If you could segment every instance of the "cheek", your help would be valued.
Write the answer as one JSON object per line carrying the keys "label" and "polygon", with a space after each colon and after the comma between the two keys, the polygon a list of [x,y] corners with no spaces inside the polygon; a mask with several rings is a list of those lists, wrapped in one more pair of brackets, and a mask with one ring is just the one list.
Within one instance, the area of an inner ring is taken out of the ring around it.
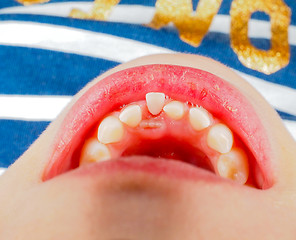
{"label": "cheek", "polygon": [[73,192],[73,188],[61,182],[57,182],[54,184],[40,185],[24,192],[20,192],[7,208],[7,214],[4,215],[5,223],[0,220],[1,228],[1,239],[29,239],[92,239],[92,226],[89,218],[90,212],[89,207],[88,195],[81,192]]}

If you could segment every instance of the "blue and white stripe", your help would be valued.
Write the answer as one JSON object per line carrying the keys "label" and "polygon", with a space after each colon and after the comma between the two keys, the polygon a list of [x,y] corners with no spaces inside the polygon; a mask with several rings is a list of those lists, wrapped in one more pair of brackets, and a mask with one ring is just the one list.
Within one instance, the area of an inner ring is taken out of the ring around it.
{"label": "blue and white stripe", "polygon": [[[190,46],[179,39],[177,30],[170,26],[157,31],[143,26],[153,18],[155,1],[142,1],[123,0],[115,8],[107,22],[99,21],[73,19],[67,17],[72,8],[77,8],[89,12],[94,1],[78,1],[54,0],[47,4],[24,7],[11,0],[1,0],[0,5],[0,117],[0,133],[2,137],[0,141],[0,167],[6,168],[18,158],[68,103],[73,95],[92,79],[103,72],[119,64],[141,56],[157,53],[165,53],[184,52],[200,54],[211,57],[229,66],[253,85],[279,113],[290,132],[296,138],[296,20],[293,14],[289,32],[289,42],[291,50],[291,61],[287,67],[271,75],[266,75],[247,68],[240,63],[231,48],[229,36],[230,28],[230,18],[229,14],[230,0],[224,1],[221,7],[201,45],[197,48]],[[260,16],[249,23],[249,36],[257,47],[268,48],[270,37],[270,22]],[[286,1],[292,11],[296,11],[296,4],[294,0]]]}

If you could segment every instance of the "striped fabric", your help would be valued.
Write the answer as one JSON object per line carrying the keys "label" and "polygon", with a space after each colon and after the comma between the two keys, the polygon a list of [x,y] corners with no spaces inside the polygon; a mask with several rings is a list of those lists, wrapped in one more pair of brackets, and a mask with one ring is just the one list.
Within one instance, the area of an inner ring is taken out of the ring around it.
{"label": "striped fabric", "polygon": [[[79,90],[92,79],[103,72],[119,64],[141,56],[157,53],[166,53],[183,52],[204,55],[217,60],[227,65],[236,71],[253,85],[279,113],[290,132],[296,140],[296,11],[296,0],[285,0],[292,12],[291,23],[289,27],[289,39],[291,58],[288,66],[270,75],[266,75],[246,67],[239,61],[230,44],[230,19],[229,12],[231,4],[231,0],[224,0],[218,13],[214,18],[209,31],[199,47],[194,47],[180,40],[177,29],[170,25],[159,30],[154,30],[143,25],[150,22],[155,12],[155,0],[144,1],[123,0],[115,7],[107,21],[81,20],[68,17],[70,10],[76,8],[89,12],[93,5],[94,1],[80,1],[52,0],[45,4],[24,6],[12,0],[0,0],[0,7],[0,144],[0,174],[23,153]],[[268,49],[270,45],[270,22],[267,15],[260,13],[254,13],[249,23],[249,37],[253,45],[261,49]],[[194,9],[198,1],[193,1]]]}

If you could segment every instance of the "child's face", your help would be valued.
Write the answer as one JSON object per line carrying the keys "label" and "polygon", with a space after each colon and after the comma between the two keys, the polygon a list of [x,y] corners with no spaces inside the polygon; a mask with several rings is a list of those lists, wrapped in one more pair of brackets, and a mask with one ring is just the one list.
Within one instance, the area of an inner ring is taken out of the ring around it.
{"label": "child's face", "polygon": [[[20,159],[0,177],[0,239],[86,239],[119,240],[162,239],[193,239],[296,239],[296,162],[295,143],[273,110],[252,87],[226,67],[209,59],[188,55],[160,55],[142,58],[115,68],[96,79],[79,92],[72,102]],[[179,102],[157,110],[162,105],[163,95],[157,94],[145,103],[145,95],[150,92],[162,92],[167,96],[164,101],[165,106],[173,99]],[[170,64],[196,68],[200,70],[175,66],[150,66],[116,72],[130,67],[150,64]],[[98,134],[98,124],[112,112],[111,124],[102,124]],[[129,113],[118,115],[134,102],[137,106]],[[95,140],[93,153],[87,150],[89,139]],[[114,160],[88,164],[103,156]],[[223,126],[217,131],[213,130],[216,125]],[[144,155],[157,156],[162,158],[142,157]],[[209,72],[225,80],[220,79],[203,71]],[[179,161],[168,161],[169,156]],[[237,149],[240,154],[230,155]],[[205,109],[195,108],[197,103]],[[140,108],[142,116],[137,115]],[[97,133],[101,145],[96,139]],[[192,164],[183,163],[180,159]],[[229,179],[221,178],[219,174]]]}

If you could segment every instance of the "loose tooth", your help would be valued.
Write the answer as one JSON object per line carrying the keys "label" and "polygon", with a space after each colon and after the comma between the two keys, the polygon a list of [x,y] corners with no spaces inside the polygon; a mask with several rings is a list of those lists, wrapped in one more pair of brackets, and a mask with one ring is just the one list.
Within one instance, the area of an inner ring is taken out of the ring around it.
{"label": "loose tooth", "polygon": [[164,93],[156,92],[151,92],[146,94],[146,101],[149,112],[153,115],[155,115],[159,114],[162,110],[164,105],[165,99],[165,95]]}
{"label": "loose tooth", "polygon": [[173,101],[165,105],[163,109],[166,114],[171,118],[175,120],[177,120],[181,119],[184,115],[184,106],[182,102],[177,101]]}
{"label": "loose tooth", "polygon": [[142,114],[141,107],[138,105],[129,105],[131,106],[127,106],[120,114],[119,117],[120,121],[131,127],[135,127],[138,126],[142,119]]}
{"label": "loose tooth", "polygon": [[117,118],[113,116],[109,116],[104,119],[103,120],[100,124],[99,128],[98,129],[98,136],[97,136],[99,141],[104,144],[119,142],[122,138],[124,133],[124,128],[121,122]]}
{"label": "loose tooth", "polygon": [[232,132],[226,125],[222,124],[215,124],[209,131],[207,137],[207,142],[208,146],[217,151],[221,153],[226,153],[230,151],[232,147],[233,143],[233,137]]}
{"label": "loose tooth", "polygon": [[226,178],[231,179],[241,184],[245,184],[247,182],[249,174],[248,158],[244,151],[242,149],[234,148],[236,149],[232,149],[229,153],[223,154],[220,156],[217,162],[217,168],[218,174],[222,177]]}
{"label": "loose tooth", "polygon": [[98,142],[97,139],[91,139],[87,141],[83,148],[80,161],[80,164],[95,162],[107,160],[109,160],[111,157],[109,150],[107,146],[103,144]]}
{"label": "loose tooth", "polygon": [[208,127],[209,125],[210,127],[211,121],[208,112],[204,109],[200,107],[193,107],[195,108],[191,108],[189,112],[189,120],[191,125],[195,130],[199,131]]}

